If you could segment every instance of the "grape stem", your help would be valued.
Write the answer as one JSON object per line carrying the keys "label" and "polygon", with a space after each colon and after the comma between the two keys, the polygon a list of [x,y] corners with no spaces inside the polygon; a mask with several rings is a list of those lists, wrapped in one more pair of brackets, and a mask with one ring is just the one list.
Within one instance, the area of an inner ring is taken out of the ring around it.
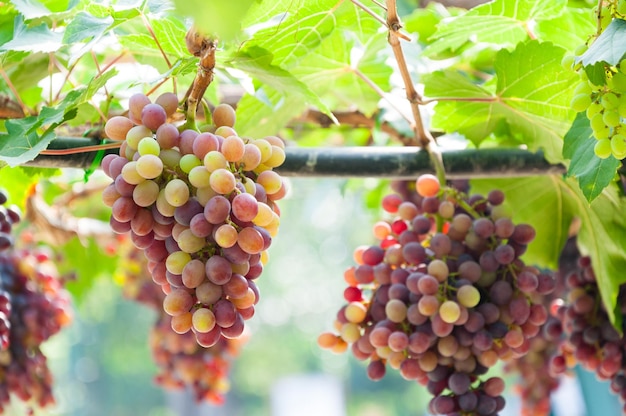
{"label": "grape stem", "polygon": [[428,152],[430,160],[435,170],[436,175],[441,184],[446,184],[445,171],[442,158],[441,153],[432,146],[434,140],[429,131],[425,128],[419,108],[422,98],[415,88],[409,72],[400,41],[401,38],[406,38],[400,32],[402,25],[397,10],[396,0],[386,0],[387,12],[388,41],[392,48],[406,91],[407,98],[410,103],[413,116],[412,129],[417,140],[421,147]]}
{"label": "grape stem", "polygon": [[[191,87],[186,96],[186,122],[182,129],[189,129],[198,130],[196,125],[195,118],[198,105],[202,98],[206,90],[212,81],[214,75],[213,71],[216,63],[215,56],[217,40],[204,37],[201,42],[199,51],[197,54],[200,58],[198,70]],[[191,30],[196,30],[192,28]]]}

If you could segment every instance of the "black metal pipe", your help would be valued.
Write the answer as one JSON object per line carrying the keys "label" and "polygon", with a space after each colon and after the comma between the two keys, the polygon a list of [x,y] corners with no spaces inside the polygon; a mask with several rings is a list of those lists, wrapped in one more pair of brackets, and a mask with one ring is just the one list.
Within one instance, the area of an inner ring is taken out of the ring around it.
{"label": "black metal pipe", "polygon": [[[323,148],[291,147],[287,146],[286,151],[286,159],[283,165],[274,169],[283,176],[302,177],[369,177],[407,179],[414,178],[420,174],[434,171],[427,153],[416,147],[331,147]],[[515,177],[565,173],[565,166],[549,164],[540,152],[534,153],[522,149],[510,148],[492,148],[488,149],[471,149],[444,151],[442,157],[448,179],[498,177]],[[63,155],[39,155],[33,161],[27,162],[26,166],[53,168],[77,168],[84,169],[90,167],[97,153],[96,151]],[[86,138],[56,138],[47,149],[75,149],[99,144],[99,140]],[[117,149],[107,149],[104,154],[117,153]]]}

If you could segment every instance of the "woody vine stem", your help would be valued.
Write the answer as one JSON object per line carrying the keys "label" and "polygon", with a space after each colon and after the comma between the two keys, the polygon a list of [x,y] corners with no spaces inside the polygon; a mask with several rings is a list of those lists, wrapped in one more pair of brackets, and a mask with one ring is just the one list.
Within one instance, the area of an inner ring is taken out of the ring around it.
{"label": "woody vine stem", "polygon": [[437,177],[441,183],[445,183],[445,171],[441,153],[433,146],[434,140],[428,129],[425,128],[421,115],[419,106],[422,101],[422,98],[415,88],[408,70],[401,43],[401,39],[409,40],[408,36],[401,32],[402,25],[397,10],[396,0],[386,0],[387,17],[386,22],[388,29],[388,41],[392,48],[405,88],[407,98],[411,106],[413,117],[413,121],[411,127],[418,143],[427,152],[435,170]]}

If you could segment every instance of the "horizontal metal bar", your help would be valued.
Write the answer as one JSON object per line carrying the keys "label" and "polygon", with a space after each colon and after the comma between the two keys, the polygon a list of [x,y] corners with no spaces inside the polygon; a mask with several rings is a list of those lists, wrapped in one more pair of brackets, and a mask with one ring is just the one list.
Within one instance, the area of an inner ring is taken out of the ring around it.
{"label": "horizontal metal bar", "polygon": [[[417,147],[336,147],[316,148],[287,146],[286,151],[286,159],[283,165],[274,169],[283,176],[302,177],[366,177],[408,179],[414,178],[420,174],[434,171],[426,152]],[[515,177],[565,173],[565,166],[549,164],[540,152],[535,153],[515,148],[490,148],[488,149],[469,149],[445,151],[441,154],[448,179],[498,177]],[[88,168],[92,164],[97,151],[64,155],[41,155],[24,165],[51,168]],[[56,138],[47,149],[77,149],[81,147],[97,145],[98,140],[86,138]],[[105,153],[117,153],[117,149],[108,149]]]}

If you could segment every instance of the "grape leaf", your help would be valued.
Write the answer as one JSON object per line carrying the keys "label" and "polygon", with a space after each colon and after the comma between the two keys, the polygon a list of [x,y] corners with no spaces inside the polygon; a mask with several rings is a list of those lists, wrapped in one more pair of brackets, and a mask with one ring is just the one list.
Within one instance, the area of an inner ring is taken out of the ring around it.
{"label": "grape leaf", "polygon": [[620,285],[626,282],[626,276],[624,272],[626,265],[626,218],[623,214],[624,199],[619,197],[617,186],[613,185],[607,187],[590,205],[575,182],[568,181],[569,187],[577,205],[577,214],[581,220],[581,228],[578,234],[577,243],[582,255],[590,255],[602,299],[612,323],[621,333],[621,305],[617,305],[617,299]]}
{"label": "grape leaf", "polygon": [[318,0],[314,2],[307,1],[290,7],[287,13],[277,27],[264,28],[256,32],[248,42],[251,45],[255,45],[270,51],[274,56],[273,64],[284,68],[288,70],[302,58],[311,53],[320,45],[324,38],[330,35],[337,25],[335,11],[342,4],[344,0]]}
{"label": "grape leaf", "polygon": [[266,85],[270,86],[277,91],[283,94],[293,95],[303,100],[316,106],[326,113],[330,113],[325,104],[321,101],[317,95],[312,92],[306,84],[300,81],[287,71],[277,66],[272,65],[273,56],[266,50],[258,47],[247,49],[238,53],[230,59],[228,63],[234,67],[247,73]]}
{"label": "grape leaf", "polygon": [[178,12],[187,16],[193,17],[195,24],[199,30],[213,36],[217,36],[220,40],[228,42],[234,39],[241,32],[241,21],[250,7],[254,2],[254,0],[220,1],[215,1],[209,2],[201,0],[173,0]]}
{"label": "grape leaf", "polygon": [[613,19],[612,21],[583,55],[579,58],[584,66],[592,65],[598,62],[605,62],[611,65],[618,65],[626,53],[626,44],[623,40],[626,35],[626,22],[622,19]]}
{"label": "grape leaf", "polygon": [[536,21],[551,19],[561,15],[567,5],[567,0],[521,0],[517,1],[497,0],[475,7],[462,16],[443,19],[433,37],[437,39],[424,50],[425,56],[434,56],[448,49],[456,50],[470,40],[477,42],[486,42],[501,45],[505,47],[514,45],[529,38],[530,29]]}
{"label": "grape leaf", "polygon": [[50,52],[56,52],[62,45],[63,33],[51,31],[48,26],[44,23],[36,26],[30,27],[24,24],[23,15],[18,15],[15,20],[13,38],[0,46],[0,51]]}
{"label": "grape leaf", "polygon": [[[10,166],[16,166],[34,159],[41,151],[45,149],[55,137],[54,128],[71,118],[75,117],[77,102],[84,92],[84,89],[78,89],[70,92],[57,107],[44,107],[38,116],[32,116],[21,119],[7,120],[5,126],[8,134],[0,136],[0,160],[4,161]],[[45,131],[41,134],[37,133],[39,129],[45,126]]]}
{"label": "grape leaf", "polygon": [[[371,86],[366,84],[364,78],[373,83],[385,92],[390,89],[389,81],[392,71],[391,67],[386,64],[387,56],[383,51],[387,48],[386,37],[379,33],[380,24],[369,15],[349,3],[346,3],[335,12],[337,23],[337,29],[324,39],[318,48],[302,59],[290,71],[306,84],[318,95],[324,98],[324,102],[330,107],[340,109],[358,109],[368,116],[378,110],[379,95]],[[345,30],[355,24],[358,30]]]}
{"label": "grape leaf", "polygon": [[546,175],[521,178],[490,179],[477,179],[471,181],[470,192],[485,195],[493,189],[501,189],[505,194],[504,206],[510,212],[515,223],[529,223],[536,229],[536,238],[529,244],[526,252],[523,257],[526,263],[552,269],[558,268],[558,259],[568,237],[569,229],[575,213],[575,202],[570,194],[569,188],[559,176],[553,175]]}
{"label": "grape leaf", "polygon": [[69,23],[66,27],[63,37],[63,42],[66,44],[70,44],[84,41],[85,39],[96,40],[100,38],[111,25],[113,22],[113,18],[109,16],[102,18],[98,18],[84,12],[79,12]]}
{"label": "grape leaf", "polygon": [[21,167],[7,167],[0,168],[0,187],[6,191],[9,198],[9,204],[15,204],[23,211],[25,210],[26,198],[27,194],[30,190],[30,186],[38,182],[40,175],[36,174],[31,174]]}
{"label": "grape leaf", "polygon": [[537,21],[535,31],[539,40],[546,41],[552,41],[555,45],[560,46],[569,51],[573,51],[578,46],[583,44],[587,41],[589,33],[594,33],[596,29],[596,24],[594,20],[590,18],[588,10],[579,8],[567,7],[563,13],[554,19]]}
{"label": "grape leaf", "polygon": [[489,94],[486,89],[474,85],[468,80],[458,74],[454,75],[449,71],[437,72],[423,77],[426,95],[432,97],[461,98],[453,101],[440,101],[435,108],[434,126],[449,132],[459,132],[466,135],[477,145],[504,120],[509,126],[509,131],[515,132],[517,138],[531,150],[544,149],[547,160],[554,163],[562,162],[562,137],[567,131],[574,116],[570,103],[576,77],[575,73],[563,69],[560,62],[565,50],[550,43],[541,43],[536,40],[519,44],[513,51],[501,50],[497,54],[494,66],[496,71],[497,83],[495,94]]}
{"label": "grape leaf", "polygon": [[611,156],[605,159],[600,159],[595,155],[594,148],[596,141],[593,136],[593,132],[588,119],[584,113],[579,113],[564,139],[563,156],[571,160],[568,170],[567,175],[576,178],[579,184],[581,190],[588,202],[592,201],[602,193],[603,189],[607,187],[613,180],[617,169],[620,165],[620,161]]}
{"label": "grape leaf", "polygon": [[30,20],[51,15],[51,11],[37,0],[13,0],[11,1],[17,10],[23,15],[26,20]]}
{"label": "grape leaf", "polygon": [[235,129],[241,137],[248,136],[258,138],[268,135],[274,135],[290,121],[306,109],[306,103],[298,96],[289,94],[285,95],[267,86],[264,86],[257,90],[255,95],[245,95],[238,104],[237,109],[237,119]]}

